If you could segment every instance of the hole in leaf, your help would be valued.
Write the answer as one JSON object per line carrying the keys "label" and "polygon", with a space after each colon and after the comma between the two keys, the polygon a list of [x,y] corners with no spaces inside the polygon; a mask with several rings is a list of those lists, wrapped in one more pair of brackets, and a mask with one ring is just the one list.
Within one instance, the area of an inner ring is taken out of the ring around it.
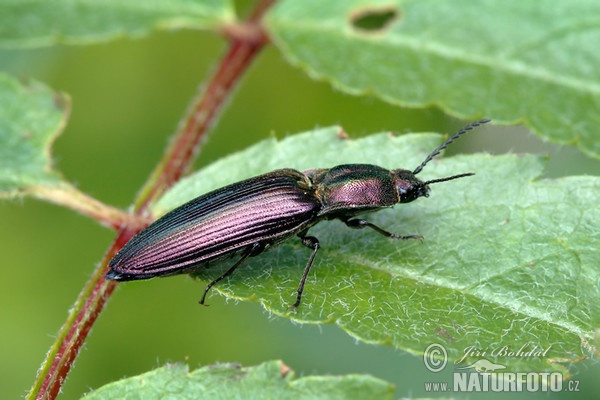
{"label": "hole in leaf", "polygon": [[373,32],[383,31],[389,28],[393,22],[397,20],[398,14],[397,10],[393,7],[387,7],[385,8],[381,8],[375,9],[371,8],[367,9],[361,9],[356,11],[351,14],[350,19],[353,27],[360,31]]}

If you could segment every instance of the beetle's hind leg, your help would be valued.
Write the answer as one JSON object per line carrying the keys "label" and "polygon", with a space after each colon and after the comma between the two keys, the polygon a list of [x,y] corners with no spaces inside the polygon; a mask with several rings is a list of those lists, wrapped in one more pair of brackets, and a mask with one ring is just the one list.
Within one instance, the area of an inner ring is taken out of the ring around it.
{"label": "beetle's hind leg", "polygon": [[205,289],[201,299],[199,303],[203,305],[205,304],[205,299],[210,289],[216,284],[225,278],[231,275],[249,256],[258,254],[263,247],[260,243],[254,243],[246,248],[243,252],[241,257],[236,263],[220,276],[208,284]]}
{"label": "beetle's hind leg", "polygon": [[349,227],[355,229],[362,229],[368,227],[374,230],[380,234],[389,238],[401,240],[416,239],[422,241],[424,236],[418,235],[397,235],[381,228],[376,225],[369,222],[363,219],[359,219],[343,218],[339,218]]}
{"label": "beetle's hind leg", "polygon": [[310,236],[305,236],[307,231],[298,234],[304,246],[314,249],[308,261],[299,284],[297,291],[296,301],[292,306],[293,309],[296,309],[300,304],[305,283],[310,270],[315,258],[316,254],[320,247],[319,241],[316,237]]}

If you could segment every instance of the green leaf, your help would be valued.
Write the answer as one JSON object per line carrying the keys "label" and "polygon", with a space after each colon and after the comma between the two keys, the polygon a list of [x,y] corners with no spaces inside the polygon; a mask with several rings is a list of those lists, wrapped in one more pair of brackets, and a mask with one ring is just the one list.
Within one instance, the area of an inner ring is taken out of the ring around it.
{"label": "green leaf", "polygon": [[144,1],[130,0],[111,0],[97,1],[75,0],[54,0],[50,2],[42,0],[25,1],[0,0],[0,46],[44,46],[58,43],[81,44],[114,39],[125,35],[138,37],[147,34],[154,29],[176,29],[180,28],[209,29],[231,22],[235,19],[233,8],[230,0],[148,0]]}
{"label": "green leaf", "polygon": [[544,139],[563,144],[575,144],[587,154],[600,158],[600,114],[598,107],[600,100],[600,33],[599,29],[600,2],[593,0],[577,0],[566,2],[550,0],[525,1],[517,0],[457,0],[453,1],[433,0],[404,1],[400,0],[359,0],[328,2],[309,0],[301,2],[282,0],[268,14],[266,25],[272,39],[290,62],[305,70],[310,76],[329,82],[338,89],[353,94],[373,94],[390,103],[411,107],[438,106],[451,115],[469,119],[482,116],[491,118],[497,123],[524,123]]}
{"label": "green leaf", "polygon": [[[432,185],[430,197],[367,215],[368,220],[394,233],[424,235],[424,242],[390,240],[370,230],[350,230],[339,221],[323,222],[311,229],[309,233],[320,239],[321,247],[307,281],[302,303],[295,314],[289,308],[295,299],[295,291],[310,252],[295,237],[259,256],[250,258],[228,278],[213,288],[230,298],[260,302],[270,312],[302,323],[335,323],[354,337],[365,342],[383,343],[420,355],[431,342],[441,343],[446,347],[451,361],[461,360],[465,348],[495,349],[507,345],[515,352],[522,346],[547,350],[543,357],[488,356],[513,371],[566,371],[556,361],[584,356],[593,349],[594,330],[600,325],[600,272],[600,234],[596,226],[600,216],[598,201],[600,181],[597,177],[570,177],[552,180],[536,180],[543,169],[543,160],[533,155],[499,155],[476,154],[437,159],[428,165],[420,175],[421,179],[432,179],[465,172],[476,172],[476,176]],[[409,134],[398,137],[383,133],[356,140],[338,138],[341,128],[333,127],[292,136],[280,141],[270,139],[214,163],[180,182],[156,205],[155,214],[162,213],[202,193],[251,176],[285,166],[302,170],[348,163],[375,163],[387,168],[415,168],[440,141],[440,136],[432,134]],[[218,267],[198,270],[197,275],[210,282],[233,263],[234,259]],[[464,362],[475,362],[478,357],[467,357]]]}
{"label": "green leaf", "polygon": [[32,81],[26,84],[22,84],[6,75],[0,74],[0,197],[9,197],[22,193],[32,186],[56,187],[67,184],[63,182],[59,174],[52,170],[50,152],[52,143],[61,132],[66,122],[69,111],[69,100],[67,96],[55,93],[49,88],[41,83]]}
{"label": "green leaf", "polygon": [[265,398],[280,399],[391,399],[393,395],[393,385],[367,375],[325,376],[309,376],[295,379],[293,371],[279,361],[270,361],[254,367],[244,367],[233,364],[221,364],[205,367],[189,372],[188,366],[179,364],[169,365],[138,376],[111,383],[83,397],[87,400],[114,399],[163,399],[167,398],[188,399],[231,399]]}

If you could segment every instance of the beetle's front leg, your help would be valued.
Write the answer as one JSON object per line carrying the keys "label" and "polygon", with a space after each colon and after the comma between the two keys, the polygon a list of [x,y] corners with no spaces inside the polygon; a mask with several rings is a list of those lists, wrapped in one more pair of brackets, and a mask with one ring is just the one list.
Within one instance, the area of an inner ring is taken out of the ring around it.
{"label": "beetle's front leg", "polygon": [[414,239],[423,240],[423,236],[419,235],[397,235],[381,228],[376,225],[369,222],[363,219],[353,218],[355,219],[347,218],[339,218],[349,227],[355,229],[362,229],[368,227],[385,236],[389,238],[395,239],[402,240]]}

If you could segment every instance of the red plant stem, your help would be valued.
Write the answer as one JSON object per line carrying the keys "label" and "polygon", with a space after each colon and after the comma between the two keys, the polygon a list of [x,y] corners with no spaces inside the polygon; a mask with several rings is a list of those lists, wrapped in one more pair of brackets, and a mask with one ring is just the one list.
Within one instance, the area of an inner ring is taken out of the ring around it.
{"label": "red plant stem", "polygon": [[[195,100],[159,164],[138,196],[135,206],[135,214],[140,216],[145,214],[151,204],[163,194],[165,190],[180,178],[190,165],[199,147],[226,100],[232,93],[234,87],[263,46],[268,42],[259,24],[261,17],[275,0],[263,0],[258,3],[245,26],[253,26],[252,34],[245,37],[241,35],[229,35],[230,47],[204,90]],[[114,255],[140,228],[132,228],[125,226],[120,229],[117,237],[79,296],[48,354],[28,395],[28,399],[55,399],[59,393],[78,354],[93,325],[116,286],[116,281],[106,281],[104,277],[109,261]]]}
{"label": "red plant stem", "polygon": [[229,49],[206,88],[194,102],[178,133],[165,153],[161,162],[157,167],[142,190],[135,208],[145,209],[185,173],[194,158],[212,123],[242,74],[247,68],[252,60],[267,42],[267,38],[258,22],[264,13],[275,0],[267,0],[259,2],[246,24],[237,24],[246,35],[227,35],[231,27],[224,27],[223,31],[231,40]]}

